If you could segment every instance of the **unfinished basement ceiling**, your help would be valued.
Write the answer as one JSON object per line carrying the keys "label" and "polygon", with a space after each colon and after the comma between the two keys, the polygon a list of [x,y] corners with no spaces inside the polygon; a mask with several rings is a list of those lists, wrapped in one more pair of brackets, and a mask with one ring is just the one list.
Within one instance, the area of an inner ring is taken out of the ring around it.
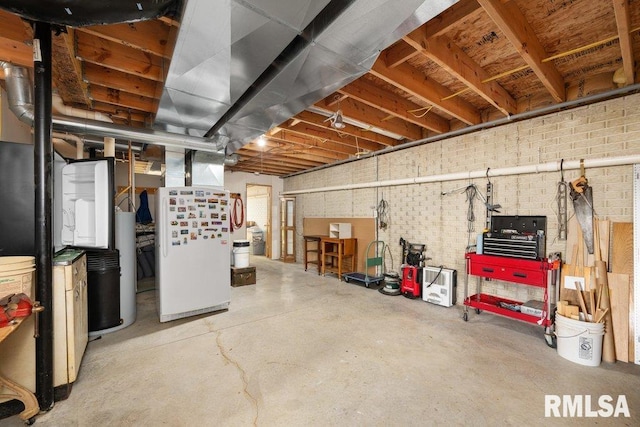
{"label": "unfinished basement ceiling", "polygon": [[[514,115],[637,84],[636,58],[640,55],[640,3],[636,0],[527,0],[461,0],[457,2],[357,1],[331,18],[336,19],[308,45],[298,46],[297,55],[283,56],[292,40],[305,44],[299,36],[323,20],[315,20],[322,11],[327,14],[341,2],[321,1],[230,0],[221,2],[191,1],[185,4],[184,14],[128,23],[74,27],[54,38],[54,87],[66,105],[107,115],[117,124],[220,139],[228,138],[227,153],[236,152],[240,161],[227,169],[283,176]],[[0,60],[32,69],[31,27],[15,14],[0,9]],[[333,129],[329,116],[340,110],[345,127]],[[262,132],[264,145],[257,144]],[[378,56],[375,47],[384,48]]]}

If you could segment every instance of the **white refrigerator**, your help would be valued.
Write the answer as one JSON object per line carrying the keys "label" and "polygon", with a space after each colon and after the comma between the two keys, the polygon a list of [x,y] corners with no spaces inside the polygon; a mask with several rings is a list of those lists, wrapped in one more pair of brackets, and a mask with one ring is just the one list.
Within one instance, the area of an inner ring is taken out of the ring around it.
{"label": "white refrigerator", "polygon": [[229,240],[230,208],[228,191],[217,187],[166,187],[157,189],[156,198],[156,237],[155,242],[156,258],[156,304],[160,323],[194,315],[226,309],[230,301],[230,247]]}

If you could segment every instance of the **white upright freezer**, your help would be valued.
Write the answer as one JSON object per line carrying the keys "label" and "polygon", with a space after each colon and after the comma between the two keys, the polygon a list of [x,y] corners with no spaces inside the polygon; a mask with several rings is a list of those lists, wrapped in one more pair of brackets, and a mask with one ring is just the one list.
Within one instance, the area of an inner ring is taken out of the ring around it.
{"label": "white upright freezer", "polygon": [[199,314],[226,309],[230,301],[230,293],[229,194],[226,190],[216,187],[159,187],[156,197],[156,304],[160,322],[164,322]]}

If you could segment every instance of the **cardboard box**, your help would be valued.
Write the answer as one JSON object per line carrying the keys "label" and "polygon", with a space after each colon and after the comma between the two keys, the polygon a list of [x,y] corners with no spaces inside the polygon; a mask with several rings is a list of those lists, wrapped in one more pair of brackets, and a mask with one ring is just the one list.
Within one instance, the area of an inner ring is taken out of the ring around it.
{"label": "cardboard box", "polygon": [[235,287],[247,285],[256,284],[256,267],[249,267],[239,268],[231,267],[231,286]]}

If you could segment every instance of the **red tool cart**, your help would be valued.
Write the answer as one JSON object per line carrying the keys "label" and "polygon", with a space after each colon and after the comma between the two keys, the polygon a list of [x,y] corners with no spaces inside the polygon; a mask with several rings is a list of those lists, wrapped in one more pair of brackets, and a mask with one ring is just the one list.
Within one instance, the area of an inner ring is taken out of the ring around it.
{"label": "red tool cart", "polygon": [[[552,304],[556,297],[556,293],[550,288],[554,286],[558,289],[560,261],[545,258],[538,260],[513,258],[472,253],[465,254],[466,262],[466,271],[464,309],[463,317],[464,321],[468,321],[468,308],[473,306],[478,314],[483,310],[545,327],[545,340],[549,346],[554,346],[555,342],[553,338],[551,327],[553,323],[552,312]],[[492,295],[481,293],[482,278],[493,279],[544,288],[544,305],[539,316],[521,312],[520,307],[524,303]],[[469,275],[476,276],[477,282],[476,294],[469,296],[468,290]]]}

